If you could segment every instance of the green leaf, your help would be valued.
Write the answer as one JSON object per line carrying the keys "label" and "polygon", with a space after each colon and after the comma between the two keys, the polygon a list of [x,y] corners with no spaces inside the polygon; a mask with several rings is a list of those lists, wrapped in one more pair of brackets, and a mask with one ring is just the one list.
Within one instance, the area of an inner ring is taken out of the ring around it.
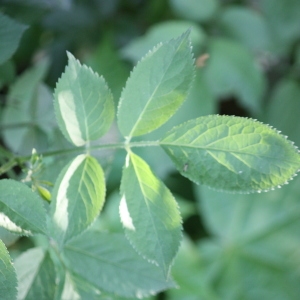
{"label": "green leaf", "polygon": [[234,39],[239,42],[246,47],[254,52],[258,52],[267,51],[270,47],[270,34],[269,29],[265,20],[261,14],[255,10],[249,8],[238,6],[232,5],[234,6],[229,6],[225,9],[223,9],[219,18],[218,17],[219,26],[220,30],[224,35]]}
{"label": "green leaf", "polygon": [[81,281],[81,286],[84,283],[102,291],[125,297],[136,297],[141,298],[158,292],[167,288],[173,287],[172,280],[166,280],[161,270],[153,264],[149,263],[139,256],[132,248],[124,236],[120,234],[108,234],[95,231],[88,231],[84,234],[79,236],[71,241],[65,246],[63,254],[69,271]]}
{"label": "green leaf", "polygon": [[207,62],[204,71],[204,75],[210,88],[212,91],[215,97],[223,98],[226,96],[233,96],[237,97],[241,104],[247,109],[254,114],[258,114],[261,110],[261,103],[265,88],[266,83],[262,71],[251,53],[239,43],[225,39],[215,38],[210,41],[207,52],[209,53],[210,57]]}
{"label": "green leaf", "polygon": [[172,268],[172,274],[174,277],[174,279],[180,288],[176,289],[170,289],[166,291],[167,299],[178,300],[197,300],[201,299],[216,300],[220,300],[207,282],[206,277],[204,270],[201,266],[202,258],[195,244],[186,236],[184,236],[178,255],[176,259]]}
{"label": "green leaf", "polygon": [[143,135],[156,129],[166,122],[176,111],[184,101],[187,96],[194,75],[193,58],[191,52],[189,40],[189,31],[187,31],[181,37],[159,45],[146,55],[133,70],[122,93],[118,111],[118,122],[119,128],[123,136],[129,139],[134,136]]}
{"label": "green leaf", "polygon": [[23,33],[27,28],[28,26],[22,24],[12,19],[5,15],[0,12],[0,65],[6,61],[13,55],[17,48],[19,44],[21,37]]}
{"label": "green leaf", "polygon": [[14,79],[16,74],[15,66],[13,62],[9,60],[10,61],[7,61],[1,65],[0,66],[0,87],[2,90],[3,86],[10,84]]}
{"label": "green leaf", "polygon": [[283,136],[269,126],[253,120],[239,117],[223,116],[212,115],[195,119],[174,128],[161,141],[161,146],[172,159],[180,173],[196,183],[202,183],[218,189],[236,192],[258,192],[268,190],[284,184],[293,177],[300,168],[300,156],[296,147]]}
{"label": "green leaf", "polygon": [[[90,56],[87,57],[85,61],[87,65],[91,67],[94,71],[103,76],[106,80],[113,94],[115,101],[118,101],[120,97],[123,88],[129,75],[130,69],[127,63],[123,60],[121,58],[114,45],[113,37],[109,34],[108,34],[102,38],[94,52],[92,52]],[[151,48],[149,47],[147,50]]]}
{"label": "green leaf", "polygon": [[264,121],[281,130],[283,134],[288,135],[289,139],[295,142],[298,147],[300,146],[300,122],[299,118],[300,110],[300,105],[299,101],[300,97],[300,85],[298,81],[286,78],[279,82],[273,90],[270,100],[267,105],[264,113],[265,117]]}
{"label": "green leaf", "polygon": [[191,22],[182,20],[178,20],[174,21],[165,21],[154,25],[150,27],[146,34],[133,40],[122,49],[121,55],[135,63],[136,63],[152,48],[159,43],[168,41],[172,38],[176,38],[186,31],[191,28],[190,38],[194,53],[198,54],[202,49],[205,43],[206,39],[206,35],[204,30],[196,23]]}
{"label": "green leaf", "polygon": [[208,275],[202,280],[207,282],[218,295],[218,299],[231,300],[247,299],[251,300],[260,299],[283,299],[298,300],[300,291],[299,282],[300,277],[299,258],[300,238],[299,234],[300,222],[299,216],[300,212],[300,177],[296,177],[288,186],[269,193],[242,195],[237,195],[218,192],[202,186],[197,186],[196,190],[199,201],[199,208],[208,230],[214,235],[213,239],[200,243],[200,255],[204,263],[203,273]]}
{"label": "green leaf", "polygon": [[15,266],[18,280],[18,300],[48,299],[54,299],[54,297],[56,286],[55,282],[56,276],[54,263],[50,257],[49,253],[40,248],[33,248],[23,253],[15,260],[14,265]]}
{"label": "green leaf", "polygon": [[16,299],[17,295],[17,279],[16,275],[15,270],[12,264],[11,259],[7,250],[3,242],[0,239],[0,271],[1,269],[0,276],[0,291],[1,299],[4,300],[11,300]]}
{"label": "green leaf", "polygon": [[185,1],[179,0],[171,0],[170,3],[171,7],[177,15],[185,19],[202,22],[208,21],[210,19],[215,15],[219,7],[219,3],[218,0],[183,0]]}
{"label": "green leaf", "polygon": [[18,77],[14,84],[10,87],[7,104],[3,110],[3,117],[1,121],[1,125],[3,132],[3,137],[6,145],[14,152],[25,155],[30,155],[34,147],[38,151],[42,151],[46,150],[48,146],[46,133],[49,133],[54,126],[54,117],[52,101],[52,97],[49,88],[45,85],[41,83],[47,72],[49,65],[49,61],[43,60],[38,63]]}
{"label": "green leaf", "polygon": [[55,100],[54,103],[58,124],[65,137],[76,146],[81,146],[99,138],[109,130],[114,117],[114,105],[112,95],[103,77],[100,77],[85,65],[82,65],[68,52],[68,65],[57,84],[54,95]]}
{"label": "green leaf", "polygon": [[31,189],[24,184],[13,180],[5,179],[0,181],[0,226],[1,226],[12,232],[21,234],[42,233],[46,233],[46,213],[41,200],[36,194],[31,191]]}
{"label": "green leaf", "polygon": [[95,158],[84,154],[80,154],[63,169],[56,182],[52,194],[53,199],[51,203],[50,217],[51,215],[50,232],[55,240],[61,245],[68,240],[84,231],[95,219],[101,210],[104,203],[105,191],[105,181],[102,169]]}
{"label": "green leaf", "polygon": [[282,56],[285,55],[289,55],[298,39],[300,38],[300,34],[299,30],[300,26],[300,2],[297,0],[288,0],[288,6],[286,0],[278,0],[274,6],[274,1],[270,0],[265,0],[260,2],[259,6],[259,10],[263,14],[268,24],[268,26],[271,32],[271,36],[273,40],[273,47],[272,52]]}
{"label": "green leaf", "polygon": [[181,239],[181,219],[177,203],[169,190],[160,180],[155,177],[150,168],[141,158],[131,152],[127,158],[126,166],[123,171],[121,190],[122,197],[120,205],[120,215],[125,231],[127,237],[137,251],[145,258],[161,267],[166,277],[168,276],[170,268],[176,254],[177,254]]}

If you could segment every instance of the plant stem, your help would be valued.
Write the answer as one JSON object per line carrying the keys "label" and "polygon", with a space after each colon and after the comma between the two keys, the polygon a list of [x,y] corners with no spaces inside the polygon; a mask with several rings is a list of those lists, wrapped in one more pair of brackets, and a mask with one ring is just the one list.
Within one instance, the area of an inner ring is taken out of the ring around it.
{"label": "plant stem", "polygon": [[[148,147],[159,146],[159,141],[140,141],[138,142],[134,142],[124,143],[124,142],[108,144],[95,145],[87,147],[84,146],[80,147],[76,147],[69,149],[65,149],[52,151],[44,152],[38,154],[44,157],[48,157],[69,154],[79,152],[83,152],[87,151],[88,152],[93,150],[116,149],[124,149],[140,147]],[[31,159],[31,155],[26,155],[28,156],[16,156],[10,159],[11,160],[1,167],[3,168],[2,173],[7,171],[8,169],[13,167],[17,165],[21,165],[27,161]],[[0,169],[0,173],[1,175],[1,171]]]}

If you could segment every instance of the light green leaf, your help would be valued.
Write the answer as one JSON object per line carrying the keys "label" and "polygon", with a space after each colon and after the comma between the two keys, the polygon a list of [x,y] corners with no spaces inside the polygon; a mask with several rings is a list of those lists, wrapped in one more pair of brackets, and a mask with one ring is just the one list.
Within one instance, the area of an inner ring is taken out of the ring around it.
{"label": "light green leaf", "polygon": [[22,24],[12,19],[5,15],[0,12],[0,65],[10,58],[13,55],[17,48],[19,44],[19,42],[23,33],[27,28],[28,26]]}
{"label": "light green leaf", "polygon": [[288,186],[268,193],[244,195],[237,195],[218,192],[202,186],[197,186],[196,190],[199,201],[199,208],[208,230],[214,235],[212,240],[200,242],[200,255],[204,263],[203,273],[208,275],[204,280],[210,285],[217,294],[219,299],[230,300],[283,299],[298,300],[300,292],[299,280],[300,276],[300,263],[299,259],[300,239],[299,233],[300,223],[299,215],[300,211],[300,177],[296,177]]}
{"label": "light green leaf", "polygon": [[284,134],[288,135],[289,139],[295,142],[295,144],[300,148],[300,121],[299,117],[300,113],[300,84],[298,81],[286,78],[281,81],[277,83],[276,87],[274,88],[271,96],[265,109],[265,114],[264,112],[265,119],[264,121],[281,130]]}
{"label": "light green leaf", "polygon": [[46,233],[46,212],[43,206],[42,201],[36,194],[31,191],[31,189],[24,184],[13,180],[5,179],[0,181],[0,226],[1,226],[12,232],[27,235],[33,233]]}
{"label": "light green leaf", "polygon": [[39,151],[43,151],[47,149],[47,135],[54,126],[54,118],[52,98],[49,88],[45,85],[41,83],[47,72],[49,65],[49,61],[43,60],[38,63],[18,77],[14,84],[10,87],[7,104],[3,110],[3,117],[1,121],[1,125],[3,132],[3,137],[6,145],[14,152],[25,155],[30,155],[33,147]]}
{"label": "light green leaf", "polygon": [[15,260],[14,265],[15,266],[18,280],[18,300],[48,299],[54,299],[54,296],[56,287],[55,282],[56,276],[54,264],[50,257],[49,253],[40,248],[33,248],[23,253]]}
{"label": "light green leaf", "polygon": [[133,70],[122,93],[118,111],[118,122],[119,128],[123,136],[129,139],[134,136],[143,135],[156,129],[166,122],[176,111],[182,104],[186,98],[192,82],[194,74],[193,59],[191,52],[189,40],[189,31],[186,31],[181,37],[159,45],[146,55]]}
{"label": "light green leaf", "polygon": [[57,84],[54,95],[55,100],[54,103],[58,124],[65,137],[76,146],[81,146],[99,138],[108,131],[112,123],[114,116],[114,105],[112,95],[103,77],[100,77],[85,65],[81,65],[69,52],[68,55],[69,63]]}
{"label": "light green leaf", "polygon": [[120,205],[120,215],[125,231],[127,237],[137,251],[145,258],[161,267],[166,277],[168,276],[170,268],[176,254],[177,254],[181,239],[181,219],[177,203],[169,190],[160,180],[155,177],[150,168],[141,158],[131,152],[127,158],[126,166],[123,171],[121,190],[122,197]]}
{"label": "light green leaf", "polygon": [[146,33],[146,34],[133,40],[122,49],[121,54],[123,57],[128,59],[135,63],[137,63],[148,51],[154,47],[159,43],[168,41],[172,38],[176,38],[186,31],[191,28],[190,38],[194,53],[198,54],[202,49],[205,43],[206,39],[206,35],[204,30],[196,23],[191,22],[182,20],[178,20],[174,21],[166,21],[152,25]]}
{"label": "light green leaf", "polygon": [[82,282],[81,284],[89,285],[104,292],[108,292],[118,296],[143,298],[148,295],[157,293],[162,290],[172,287],[173,284],[171,280],[166,281],[162,271],[159,268],[140,257],[132,248],[124,236],[120,234],[108,234],[89,230],[84,234],[79,236],[68,243],[64,249],[64,259],[68,268],[72,275]]}
{"label": "light green leaf", "polygon": [[171,7],[177,15],[185,19],[202,22],[208,21],[210,19],[215,15],[219,7],[219,1],[217,0],[183,0],[185,1],[179,0],[170,0],[170,3]]}
{"label": "light green leaf", "polygon": [[16,275],[15,270],[12,264],[11,259],[7,250],[3,242],[0,239],[0,271],[1,269],[0,276],[0,295],[2,300],[12,300],[16,299],[17,295],[17,279]]}
{"label": "light green leaf", "polygon": [[80,154],[63,169],[56,182],[52,194],[53,199],[51,203],[51,207],[50,214],[51,218],[49,226],[52,237],[61,245],[68,240],[84,231],[95,219],[101,210],[104,203],[105,191],[105,181],[102,169],[95,158],[84,154]]}
{"label": "light green leaf", "polygon": [[246,47],[254,52],[264,52],[270,49],[270,33],[266,22],[262,15],[255,10],[249,8],[238,6],[229,6],[225,9],[223,9],[219,18],[218,19],[220,31],[226,36],[233,38],[242,44]]}
{"label": "light green leaf", "polygon": [[258,114],[261,110],[261,103],[265,88],[266,83],[261,69],[249,51],[239,43],[225,39],[215,38],[210,41],[207,52],[209,53],[210,57],[207,61],[204,71],[204,76],[215,97],[223,98],[226,96],[235,96],[240,103],[254,114]]}
{"label": "light green leaf", "polygon": [[218,189],[236,192],[258,192],[268,190],[284,184],[293,177],[300,168],[300,156],[296,147],[283,136],[269,126],[253,120],[239,117],[210,115],[193,120],[174,128],[161,141],[161,146],[172,159],[180,173],[196,183],[202,183]]}

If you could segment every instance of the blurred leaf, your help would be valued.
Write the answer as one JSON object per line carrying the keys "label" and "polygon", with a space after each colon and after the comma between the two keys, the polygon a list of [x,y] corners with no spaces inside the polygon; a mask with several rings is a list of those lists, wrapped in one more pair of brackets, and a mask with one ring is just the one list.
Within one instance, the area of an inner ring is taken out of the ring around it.
{"label": "blurred leaf", "polygon": [[28,188],[25,184],[9,179],[4,179],[0,181],[0,225],[10,231],[15,233],[27,235],[33,233],[46,233],[46,212],[40,198]]}
{"label": "blurred leaf", "polygon": [[128,67],[125,63],[121,61],[120,57],[117,52],[113,45],[110,37],[105,37],[90,56],[87,57],[85,61],[88,66],[90,66],[96,72],[104,77],[113,93],[115,102],[119,101],[120,95],[123,87],[124,87],[130,71]]}
{"label": "blurred leaf", "polygon": [[193,59],[190,47],[189,36],[189,30],[178,38],[157,46],[144,57],[133,70],[122,93],[118,109],[118,126],[123,136],[129,139],[135,136],[143,135],[156,129],[166,122],[176,111],[181,106],[188,94],[194,74]]}
{"label": "blurred leaf", "polygon": [[273,46],[272,51],[276,54],[282,55],[283,54],[288,54],[294,44],[296,40],[300,38],[300,1],[296,0],[280,0],[276,1],[276,3],[272,0],[262,0],[259,4],[267,22],[272,35],[273,42]]}
{"label": "blurred leaf", "polygon": [[223,34],[236,40],[249,49],[255,52],[259,52],[266,51],[270,49],[270,34],[269,29],[265,20],[261,14],[252,9],[240,6],[228,6],[227,8],[223,9],[219,18],[218,19],[220,29]]}
{"label": "blurred leaf", "polygon": [[202,183],[217,189],[235,192],[261,192],[284,184],[293,177],[300,168],[300,155],[296,147],[289,141],[275,130],[268,126],[251,119],[237,117],[212,115],[192,120],[174,128],[159,142],[162,147],[171,158],[180,173],[196,183]]}
{"label": "blurred leaf", "polygon": [[53,117],[52,98],[48,87],[41,84],[49,65],[48,61],[45,60],[40,62],[32,68],[23,73],[10,88],[7,103],[3,110],[3,115],[1,124],[3,132],[3,137],[6,144],[13,151],[22,154],[27,155],[32,152],[32,148],[36,148],[38,152],[47,149],[47,137],[46,133],[51,131],[54,125],[53,122]]}
{"label": "blurred leaf", "polygon": [[0,271],[1,269],[0,276],[0,291],[1,299],[4,300],[12,300],[16,299],[17,295],[17,280],[15,270],[11,261],[11,259],[7,250],[3,242],[0,239]]}
{"label": "blurred leaf", "polygon": [[217,300],[219,299],[208,283],[203,269],[201,263],[201,258],[196,247],[191,240],[189,240],[187,236],[184,236],[178,255],[172,268],[172,274],[175,280],[179,287],[176,289],[171,289],[166,292],[168,296],[167,297],[168,300],[197,300],[201,299],[210,300]]}
{"label": "blurred leaf", "polygon": [[123,229],[122,224],[120,220],[119,210],[119,206],[121,198],[119,191],[116,191],[111,194],[108,197],[105,202],[105,205],[103,210],[100,215],[97,219],[92,225],[93,230],[94,229],[98,229],[103,231],[114,232],[123,233]]}
{"label": "blurred leaf", "polygon": [[6,61],[13,55],[17,48],[19,44],[19,42],[23,33],[27,28],[27,26],[20,23],[12,19],[5,15],[0,12],[0,65]]}
{"label": "blurred leaf", "polygon": [[247,300],[266,299],[278,300],[283,299],[298,299],[300,291],[299,285],[300,275],[300,262],[299,258],[300,240],[299,230],[300,226],[300,201],[299,176],[286,187],[269,193],[256,195],[235,195],[214,191],[202,186],[196,187],[199,197],[199,203],[200,211],[208,228],[217,237],[212,240],[200,243],[200,252],[205,262],[204,271],[207,276],[206,280],[214,289],[220,298],[226,300],[236,300],[243,299]]}
{"label": "blurred leaf", "polygon": [[253,57],[241,44],[228,40],[217,38],[211,40],[207,52],[209,53],[210,57],[204,70],[204,76],[215,97],[236,96],[243,106],[250,111],[254,115],[260,112],[262,98],[265,88],[265,80],[263,76],[262,70],[260,70]]}
{"label": "blurred leaf", "polygon": [[136,297],[141,298],[168,288],[173,286],[172,280],[166,281],[162,272],[159,268],[140,257],[133,249],[123,235],[119,234],[107,234],[96,231],[88,231],[84,234],[79,236],[68,243],[65,247],[63,254],[68,268],[72,275],[77,277],[79,282],[86,284],[96,289],[106,292],[110,292],[116,295],[126,297]]}
{"label": "blurred leaf", "polygon": [[0,88],[1,90],[3,86],[10,84],[13,80],[15,76],[15,67],[12,61],[7,61],[1,65],[0,66]]}
{"label": "blurred leaf", "polygon": [[54,264],[50,257],[50,255],[41,248],[33,248],[23,253],[16,259],[14,263],[18,279],[18,300],[48,299],[54,299],[55,289],[55,281],[56,277]]}
{"label": "blurred leaf", "polygon": [[198,24],[192,22],[177,20],[175,21],[167,21],[153,25],[147,32],[145,35],[135,39],[123,48],[121,52],[122,56],[130,60],[134,63],[138,62],[147,52],[159,43],[168,41],[172,38],[176,38],[189,29],[191,29],[190,37],[193,48],[193,53],[199,53],[203,46],[206,38],[206,35],[204,31]]}
{"label": "blurred leaf", "polygon": [[58,125],[66,138],[76,146],[81,146],[99,138],[108,131],[112,123],[114,116],[114,107],[112,95],[103,77],[100,77],[84,64],[83,66],[68,52],[69,63],[61,77],[57,83],[54,95],[55,100],[54,103]]}
{"label": "blurred leaf", "polygon": [[169,190],[160,180],[155,177],[150,168],[141,158],[131,152],[127,158],[126,166],[123,171],[123,175],[121,185],[121,191],[122,197],[120,205],[120,216],[127,237],[137,252],[151,262],[155,263],[162,269],[166,279],[169,273],[170,267],[179,248],[181,237],[181,219],[178,204]]}
{"label": "blurred leaf", "polygon": [[273,91],[270,101],[269,101],[265,111],[265,117],[264,121],[280,129],[282,133],[287,135],[289,139],[295,142],[298,147],[300,147],[300,122],[299,118],[300,114],[300,85],[297,81],[290,79],[286,78],[279,82]]}
{"label": "blurred leaf", "polygon": [[101,167],[95,158],[81,153],[64,168],[58,178],[53,189],[50,214],[51,218],[50,229],[52,236],[61,246],[68,240],[84,231],[95,219],[101,210],[104,203],[105,191],[105,184],[104,175]]}
{"label": "blurred leaf", "polygon": [[171,7],[177,15],[185,19],[191,20],[199,22],[204,22],[208,21],[213,18],[219,8],[219,1],[217,0],[183,0],[185,1],[179,0],[170,0],[170,3]]}

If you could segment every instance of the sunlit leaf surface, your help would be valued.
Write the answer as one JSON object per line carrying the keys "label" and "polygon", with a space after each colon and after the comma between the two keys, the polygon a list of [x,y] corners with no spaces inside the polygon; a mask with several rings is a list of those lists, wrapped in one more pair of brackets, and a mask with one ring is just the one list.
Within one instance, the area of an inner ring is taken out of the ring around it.
{"label": "sunlit leaf surface", "polygon": [[296,147],[283,136],[269,126],[253,120],[239,117],[223,116],[212,115],[192,120],[172,129],[161,141],[161,146],[172,159],[180,173],[197,183],[202,183],[217,189],[239,192],[258,192],[271,189],[286,183],[291,179],[300,168],[300,156]]}

